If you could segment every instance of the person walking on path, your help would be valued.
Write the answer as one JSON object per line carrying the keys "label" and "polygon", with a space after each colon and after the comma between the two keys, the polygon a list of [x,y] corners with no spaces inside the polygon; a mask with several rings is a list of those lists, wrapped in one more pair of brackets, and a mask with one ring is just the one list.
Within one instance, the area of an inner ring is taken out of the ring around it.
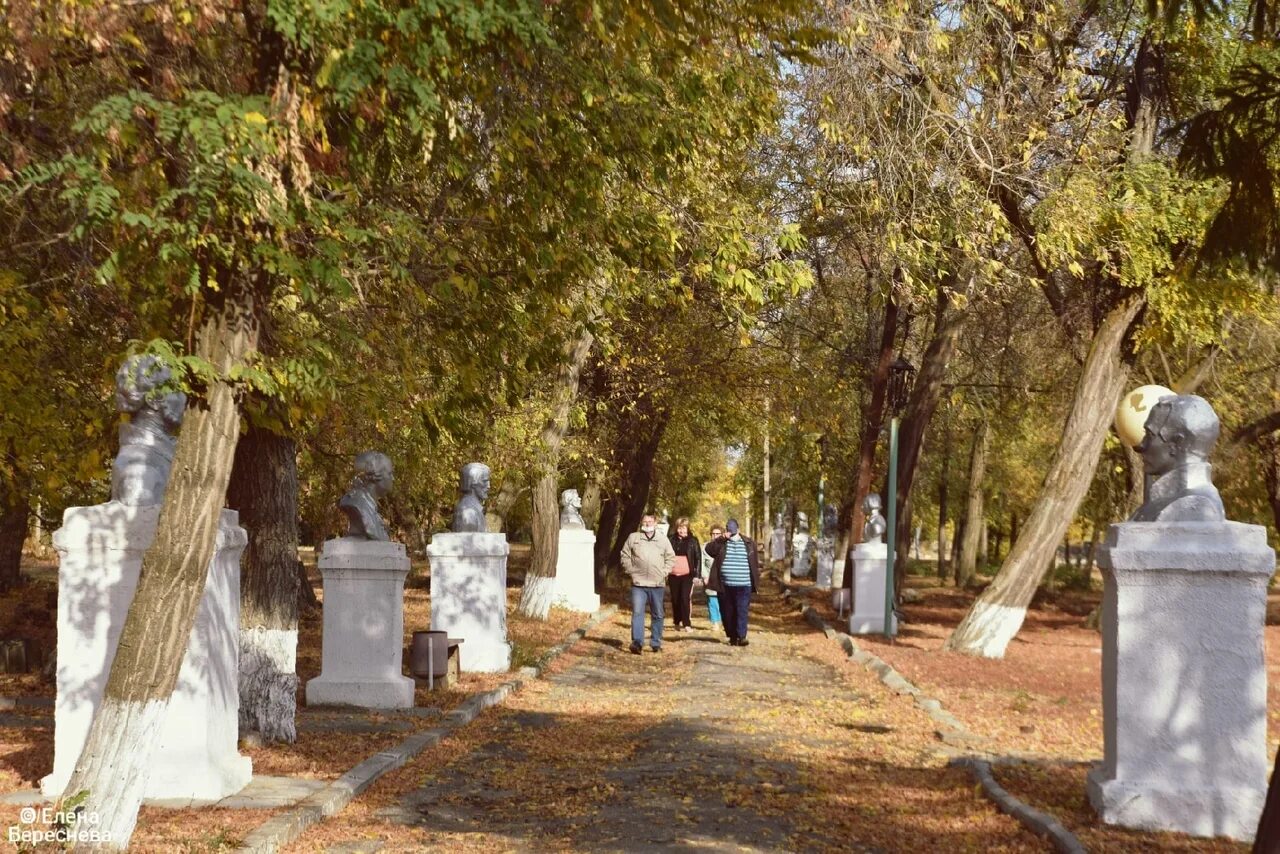
{"label": "person walking on path", "polygon": [[709,583],[710,570],[713,560],[706,548],[721,538],[723,530],[718,524],[710,530],[710,539],[702,552],[702,571],[699,577],[707,600],[708,616],[710,627],[713,631],[722,627],[718,593]]}
{"label": "person walking on path", "polygon": [[759,561],[754,542],[749,538],[740,534],[738,522],[731,518],[726,525],[726,534],[708,544],[707,550],[713,559],[707,585],[718,592],[725,630],[732,646],[747,646],[748,614],[751,594],[757,591],[759,582]]}
{"label": "person walking on path", "polygon": [[669,538],[658,535],[654,514],[646,514],[642,519],[641,530],[630,534],[624,543],[620,558],[623,571],[631,578],[632,630],[631,653],[640,654],[644,639],[644,615],[647,607],[650,615],[650,641],[653,652],[661,652],[663,631],[665,582],[677,559]]}
{"label": "person walking on path", "polygon": [[694,579],[701,576],[701,561],[702,549],[697,539],[689,532],[689,521],[687,517],[681,517],[677,519],[674,531],[670,535],[670,542],[675,554],[675,563],[668,578],[672,601],[673,623],[679,631],[691,631],[691,608]]}

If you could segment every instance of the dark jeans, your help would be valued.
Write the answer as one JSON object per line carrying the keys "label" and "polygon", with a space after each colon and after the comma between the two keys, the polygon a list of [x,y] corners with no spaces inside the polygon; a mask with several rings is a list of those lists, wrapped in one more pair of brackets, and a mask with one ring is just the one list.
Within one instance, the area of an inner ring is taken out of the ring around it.
{"label": "dark jeans", "polygon": [[725,585],[719,596],[720,604],[726,635],[731,639],[742,639],[746,638],[748,627],[748,611],[751,595],[751,586],[731,586]]}
{"label": "dark jeans", "polygon": [[690,573],[682,576],[668,575],[668,582],[670,589],[672,602],[673,622],[677,627],[691,625],[691,599],[694,575]]}
{"label": "dark jeans", "polygon": [[650,624],[651,644],[654,649],[661,648],[664,623],[664,587],[651,587],[631,586],[632,620],[632,642],[634,646],[642,646],[644,638],[644,615],[647,606],[650,614]]}

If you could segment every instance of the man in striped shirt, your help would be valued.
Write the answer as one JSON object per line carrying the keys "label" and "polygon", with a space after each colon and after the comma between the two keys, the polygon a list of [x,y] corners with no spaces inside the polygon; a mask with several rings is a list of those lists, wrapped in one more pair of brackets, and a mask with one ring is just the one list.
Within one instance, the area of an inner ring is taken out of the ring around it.
{"label": "man in striped shirt", "polygon": [[726,534],[708,544],[705,550],[713,559],[707,583],[708,587],[718,592],[723,623],[732,646],[747,646],[748,612],[751,594],[757,591],[759,580],[759,560],[754,541],[740,533],[737,520],[730,519],[725,527]]}

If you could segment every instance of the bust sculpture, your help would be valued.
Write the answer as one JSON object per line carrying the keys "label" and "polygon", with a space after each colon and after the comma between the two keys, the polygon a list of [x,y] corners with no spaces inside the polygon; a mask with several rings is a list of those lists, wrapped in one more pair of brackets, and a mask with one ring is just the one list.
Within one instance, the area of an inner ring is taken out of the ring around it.
{"label": "bust sculpture", "polygon": [[485,532],[487,528],[483,503],[489,494],[491,473],[488,466],[477,461],[464,465],[460,471],[460,479],[459,488],[460,498],[455,507],[452,526],[453,532]]}
{"label": "bust sculpture", "polygon": [[116,375],[116,402],[118,410],[132,416],[119,430],[120,448],[112,468],[112,499],[129,506],[153,505],[162,503],[176,447],[176,433],[182,422],[187,398],[182,392],[165,392],[161,388],[171,380],[171,370],[153,355],[134,355],[125,361]]}
{"label": "bust sculpture", "polygon": [[881,500],[879,495],[875,493],[870,493],[863,499],[863,510],[866,517],[863,533],[863,542],[883,542],[883,537],[887,529],[886,521],[881,514]]}
{"label": "bust sculpture", "polygon": [[834,537],[838,526],[838,508],[834,505],[828,504],[823,507],[821,535],[824,537]]}
{"label": "bust sculpture", "polygon": [[1225,521],[1225,511],[1219,494],[1211,479],[1212,470],[1208,458],[1217,440],[1220,429],[1219,419],[1207,401],[1197,395],[1173,395],[1164,397],[1153,405],[1144,426],[1144,437],[1135,450],[1142,456],[1149,485],[1145,501],[1129,521]]}
{"label": "bust sculpture", "polygon": [[561,495],[561,504],[560,527],[564,529],[585,529],[586,525],[581,515],[582,501],[576,489],[565,489]]}
{"label": "bust sculpture", "polygon": [[809,520],[807,514],[803,512],[797,512],[797,533],[803,533],[807,534],[809,531]]}
{"label": "bust sculpture", "polygon": [[358,455],[355,460],[356,474],[349,489],[337,503],[350,522],[346,537],[371,540],[388,541],[389,537],[378,512],[377,499],[388,494],[393,483],[393,472],[391,460],[383,452],[367,451]]}

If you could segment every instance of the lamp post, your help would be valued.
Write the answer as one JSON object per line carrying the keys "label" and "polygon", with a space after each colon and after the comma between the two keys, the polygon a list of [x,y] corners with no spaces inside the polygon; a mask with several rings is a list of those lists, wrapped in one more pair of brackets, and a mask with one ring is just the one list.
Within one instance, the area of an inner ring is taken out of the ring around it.
{"label": "lamp post", "polygon": [[915,368],[900,355],[890,367],[887,395],[891,413],[889,445],[887,528],[887,557],[886,564],[884,634],[891,641],[897,632],[893,617],[894,611],[894,578],[896,559],[896,519],[898,432],[900,415],[908,400]]}

